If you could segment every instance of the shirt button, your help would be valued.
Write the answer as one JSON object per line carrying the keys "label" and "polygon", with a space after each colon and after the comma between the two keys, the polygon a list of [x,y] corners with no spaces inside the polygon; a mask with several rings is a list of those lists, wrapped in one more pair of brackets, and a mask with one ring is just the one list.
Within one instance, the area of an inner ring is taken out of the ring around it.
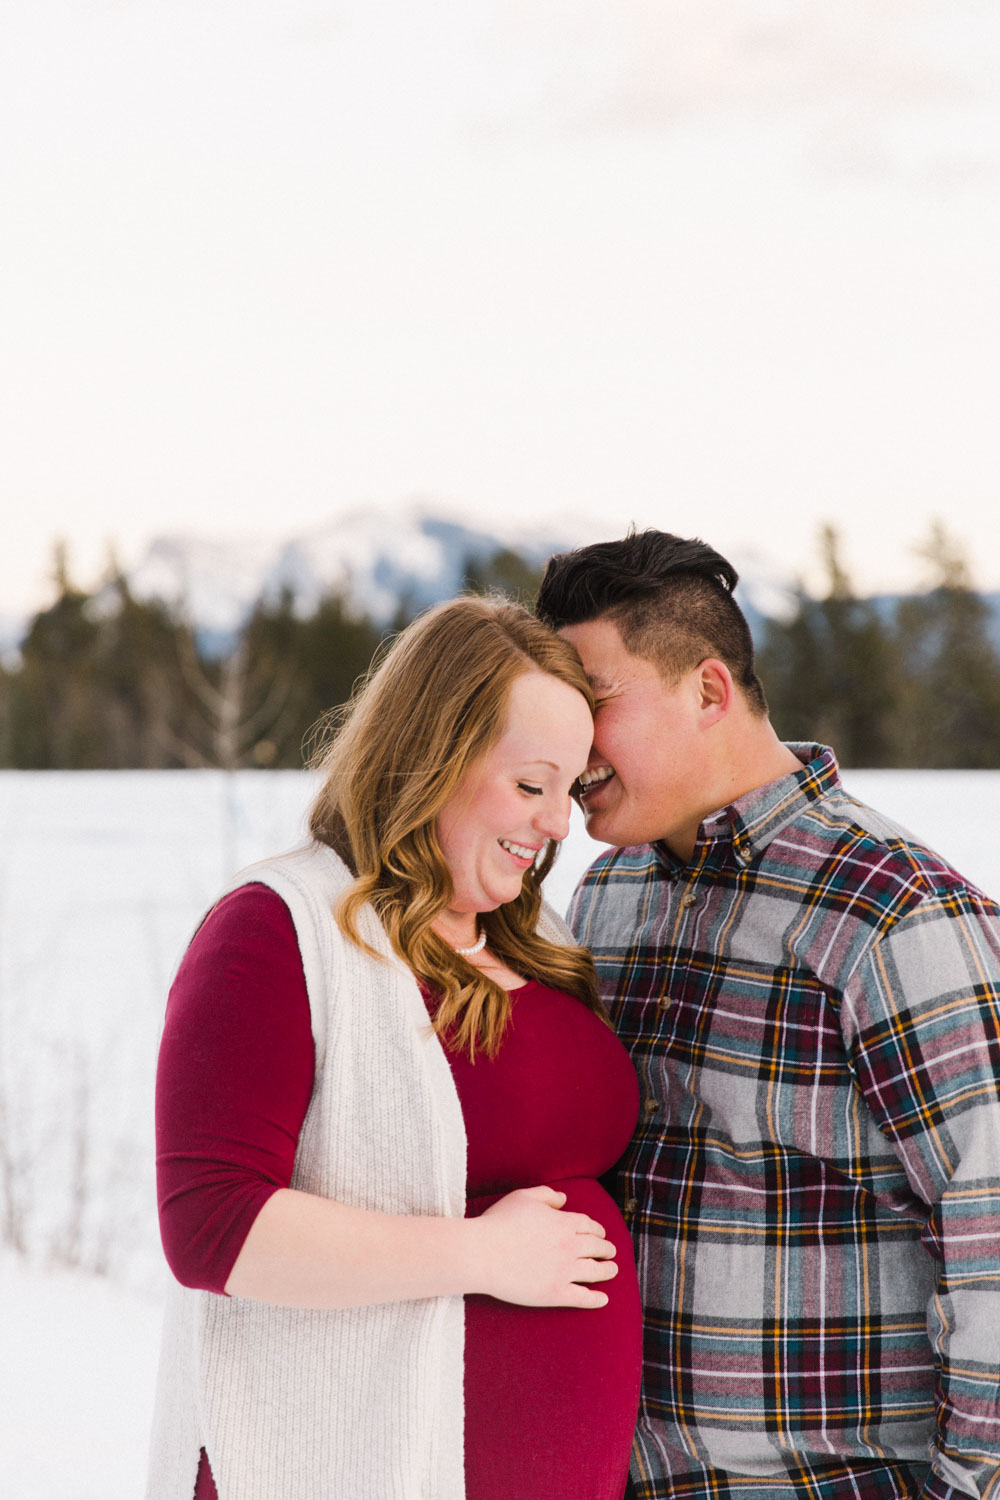
{"label": "shirt button", "polygon": [[689,908],[695,905],[697,901],[697,895],[689,892],[690,893],[685,894],[680,903],[682,907]]}
{"label": "shirt button", "polygon": [[645,1115],[650,1116],[656,1113],[659,1108],[659,1102],[654,1098],[646,1098],[644,1105]]}
{"label": "shirt button", "polygon": [[623,1207],[625,1215],[631,1215],[635,1213],[638,1205],[636,1197],[630,1197],[625,1200]]}

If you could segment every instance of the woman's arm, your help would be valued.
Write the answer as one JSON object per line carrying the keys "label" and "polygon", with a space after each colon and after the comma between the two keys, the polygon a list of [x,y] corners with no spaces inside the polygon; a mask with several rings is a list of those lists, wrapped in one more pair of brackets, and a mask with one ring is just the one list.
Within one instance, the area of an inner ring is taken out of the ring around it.
{"label": "woman's arm", "polygon": [[225,1287],[230,1294],[287,1306],[337,1308],[408,1299],[479,1292],[524,1305],[599,1308],[608,1302],[606,1293],[578,1283],[606,1281],[616,1274],[615,1249],[604,1236],[604,1228],[584,1214],[559,1212],[566,1194],[541,1186],[509,1193],[478,1218],[464,1219],[372,1213],[298,1191],[278,1191],[260,1208]]}
{"label": "woman's arm", "polygon": [[221,1293],[251,1226],[267,1199],[291,1182],[298,1140],[314,1083],[314,1048],[306,984],[290,910],[276,893],[260,884],[244,887],[223,898],[204,920],[183,958],[169,996],[157,1070],[156,1099],[157,1179],[160,1227],[165,1256],[181,1284]]}
{"label": "woman's arm", "polygon": [[607,1296],[578,1282],[600,1282],[617,1273],[602,1229],[583,1215],[555,1212],[565,1196],[543,1187],[511,1193],[476,1220],[376,1214],[289,1189],[297,1143],[313,1084],[313,1048],[308,1001],[294,928],[286,904],[267,887],[250,885],[227,897],[210,913],[184,958],[169,999],[157,1079],[157,1165],[162,1239],[170,1266],[182,1284],[290,1306],[338,1307],[476,1291],[528,1305],[602,1306]]}

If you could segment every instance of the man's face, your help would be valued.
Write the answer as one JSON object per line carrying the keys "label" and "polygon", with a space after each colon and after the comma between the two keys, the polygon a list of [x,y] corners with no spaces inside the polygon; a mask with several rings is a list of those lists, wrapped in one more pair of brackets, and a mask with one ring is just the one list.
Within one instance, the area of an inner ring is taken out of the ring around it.
{"label": "man's face", "polygon": [[618,629],[607,617],[562,628],[559,633],[577,649],[594,691],[596,702],[593,744],[580,798],[591,838],[622,847],[663,839],[682,858],[690,856],[702,818],[714,809],[704,804],[706,792],[699,727],[700,696],[697,667],[673,686],[667,685],[654,663],[632,654],[625,646]]}

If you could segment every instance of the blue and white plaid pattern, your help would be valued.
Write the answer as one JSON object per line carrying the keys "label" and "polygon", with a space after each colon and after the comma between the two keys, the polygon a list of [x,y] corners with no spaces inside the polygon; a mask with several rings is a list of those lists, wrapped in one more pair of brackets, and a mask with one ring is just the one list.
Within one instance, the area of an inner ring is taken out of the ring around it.
{"label": "blue and white plaid pattern", "polygon": [[830,751],[793,746],[810,760],[803,770],[746,796],[704,823],[690,864],[681,865],[663,845],[617,850],[599,859],[577,891],[570,917],[577,938],[593,950],[606,1002],[637,1067],[646,1103],[638,1131],[620,1168],[620,1187],[635,1239],[645,1317],[644,1384],[632,1474],[638,1500],[719,1495],[758,1500],[867,1500],[1000,1494],[1000,909],[930,851],[842,790]]}

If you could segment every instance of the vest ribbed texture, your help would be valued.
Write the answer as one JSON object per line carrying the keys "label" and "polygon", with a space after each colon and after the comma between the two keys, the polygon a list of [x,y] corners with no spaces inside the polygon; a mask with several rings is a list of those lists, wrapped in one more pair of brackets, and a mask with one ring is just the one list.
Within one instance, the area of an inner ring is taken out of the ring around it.
{"label": "vest ribbed texture", "polygon": [[[200,1448],[207,1448],[220,1500],[464,1500],[463,1346],[465,1305],[459,1296],[335,1311],[295,1310],[173,1286],[169,1294],[155,1415],[148,1500],[192,1500]],[[229,889],[258,881],[271,887],[289,906],[302,955],[316,1052],[315,1084],[296,1155],[292,1187],[373,1211],[463,1217],[465,1210],[465,1135],[461,1108],[445,1053],[431,1030],[416,980],[394,953],[370,906],[362,910],[361,934],[388,962],[375,961],[343,937],[332,918],[332,905],[352,876],[327,846],[314,845],[246,869]]]}

